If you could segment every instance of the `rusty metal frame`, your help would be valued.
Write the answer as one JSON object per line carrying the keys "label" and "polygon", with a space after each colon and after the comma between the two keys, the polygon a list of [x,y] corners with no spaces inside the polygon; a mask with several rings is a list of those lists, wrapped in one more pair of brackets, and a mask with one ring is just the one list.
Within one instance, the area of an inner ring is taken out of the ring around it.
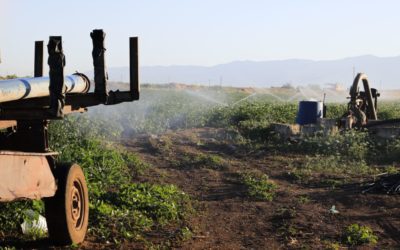
{"label": "rusty metal frame", "polygon": [[[63,94],[63,68],[65,64],[65,58],[62,51],[61,37],[50,37],[48,46],[49,56],[48,63],[50,67],[50,97],[32,98],[0,103],[0,151],[0,202],[23,198],[36,199],[53,196],[57,188],[53,172],[56,167],[54,158],[57,153],[51,152],[48,145],[48,126],[49,120],[62,118],[66,114],[77,112],[85,112],[89,107],[101,104],[110,105],[137,100],[139,99],[138,58],[138,40],[136,36],[129,39],[130,53],[130,91],[107,91],[107,77],[104,54],[105,50],[104,45],[105,33],[101,30],[94,30],[92,34],[93,44],[93,61],[95,69],[95,93]],[[43,41],[36,41],[35,46],[34,77],[43,77]]]}
{"label": "rusty metal frame", "polygon": [[[359,109],[364,112],[369,120],[378,120],[376,107],[377,105],[377,98],[379,94],[376,89],[371,89],[370,86],[367,75],[363,73],[358,73],[354,80],[353,84],[350,89],[350,95],[349,110]],[[359,86],[362,81],[364,89],[364,93],[359,91]],[[359,106],[358,101],[364,102],[360,108]]]}
{"label": "rusty metal frame", "polygon": [[[138,37],[132,37],[129,39],[130,57],[130,91],[108,91],[108,98],[99,98],[99,92],[82,94],[67,94],[65,97],[65,107],[63,110],[63,114],[67,114],[73,112],[84,112],[89,107],[101,104],[107,105],[111,105],[139,100],[140,91],[139,78],[138,44]],[[34,98],[0,103],[0,120],[35,119],[58,119],[52,114],[46,112],[50,106],[49,97],[40,97],[38,98]],[[104,78],[101,76],[94,79],[101,79],[95,82],[95,88],[105,89],[108,88],[101,85],[108,84],[103,82]],[[98,69],[96,72],[101,72],[97,74],[103,74],[103,70]],[[40,61],[39,59],[35,59],[35,62]],[[4,128],[1,124],[0,124],[0,128]],[[94,58],[92,59],[95,61],[98,59]],[[105,64],[101,65],[105,67]],[[40,53],[35,53],[35,55]]]}

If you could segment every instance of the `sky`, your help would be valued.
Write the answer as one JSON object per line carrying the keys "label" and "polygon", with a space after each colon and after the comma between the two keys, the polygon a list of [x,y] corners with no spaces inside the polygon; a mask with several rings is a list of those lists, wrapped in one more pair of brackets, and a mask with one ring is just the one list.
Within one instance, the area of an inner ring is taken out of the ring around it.
{"label": "sky", "polygon": [[8,74],[33,75],[33,56],[34,40],[44,40],[46,44],[50,35],[62,35],[67,64],[65,72],[86,71],[92,69],[90,32],[94,29],[103,29],[106,33],[107,63],[109,67],[128,66],[128,41],[130,36],[139,36],[140,64],[144,66],[166,65],[194,65],[209,66],[243,60],[259,61],[293,59],[329,60],[369,54],[383,57],[400,56],[400,16],[398,12],[400,8],[400,0],[275,0],[146,0],[116,0],[112,1],[100,0],[70,0],[66,1],[54,0],[0,0],[0,48],[1,54],[0,75]]}

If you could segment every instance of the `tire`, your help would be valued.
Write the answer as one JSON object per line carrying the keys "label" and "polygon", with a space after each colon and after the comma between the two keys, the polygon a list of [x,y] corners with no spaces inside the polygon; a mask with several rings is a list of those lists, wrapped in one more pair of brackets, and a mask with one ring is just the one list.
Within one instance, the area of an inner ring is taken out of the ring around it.
{"label": "tire", "polygon": [[55,169],[55,176],[58,182],[58,188],[54,197],[45,199],[45,213],[50,240],[57,245],[62,245],[77,244],[83,242],[86,234],[88,225],[89,209],[88,190],[83,172],[80,166],[76,164],[62,164]]}

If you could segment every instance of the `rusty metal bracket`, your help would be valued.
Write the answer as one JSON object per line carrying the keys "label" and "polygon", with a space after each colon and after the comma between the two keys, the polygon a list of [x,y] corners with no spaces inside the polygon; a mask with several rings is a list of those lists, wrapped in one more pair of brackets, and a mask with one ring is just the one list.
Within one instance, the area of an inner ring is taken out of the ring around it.
{"label": "rusty metal bracket", "polygon": [[140,91],[139,76],[139,67],[138,44],[138,37],[130,37],[129,41],[130,57],[130,62],[129,66],[130,72],[130,91],[109,91],[109,99],[105,105],[112,105],[124,102],[130,102],[135,100],[139,100]]}
{"label": "rusty metal bracket", "polygon": [[94,30],[90,34],[93,44],[93,48],[92,53],[94,69],[95,93],[97,97],[102,103],[106,103],[108,97],[107,88],[107,84],[108,76],[106,71],[105,54],[106,50],[104,45],[104,41],[106,34],[103,30],[99,29],[100,30]]}
{"label": "rusty metal bracket", "polygon": [[61,36],[50,36],[49,42],[47,46],[49,55],[48,60],[48,64],[50,68],[49,72],[50,82],[49,91],[50,89],[50,112],[54,117],[59,118],[63,117],[63,113],[62,111],[65,104],[65,96],[64,91],[65,87],[64,82],[64,75],[65,57],[63,53],[62,44],[62,40]]}

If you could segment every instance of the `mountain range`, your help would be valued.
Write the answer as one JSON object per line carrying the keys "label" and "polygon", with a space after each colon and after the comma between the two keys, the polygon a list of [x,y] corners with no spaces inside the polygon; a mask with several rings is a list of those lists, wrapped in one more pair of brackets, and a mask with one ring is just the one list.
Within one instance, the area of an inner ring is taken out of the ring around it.
{"label": "mountain range", "polygon": [[[379,89],[392,89],[399,88],[400,76],[400,56],[392,57],[380,57],[369,55],[354,57],[335,60],[320,60],[320,61],[297,59],[265,61],[239,61],[207,67],[208,66],[144,66],[140,68],[140,83],[178,83],[243,87],[263,87],[280,86],[289,84],[295,86],[333,84],[340,84],[346,87],[350,86],[353,80],[354,73],[362,72],[367,74],[372,86]],[[110,81],[129,82],[129,71],[128,67],[110,67],[108,71]]]}

